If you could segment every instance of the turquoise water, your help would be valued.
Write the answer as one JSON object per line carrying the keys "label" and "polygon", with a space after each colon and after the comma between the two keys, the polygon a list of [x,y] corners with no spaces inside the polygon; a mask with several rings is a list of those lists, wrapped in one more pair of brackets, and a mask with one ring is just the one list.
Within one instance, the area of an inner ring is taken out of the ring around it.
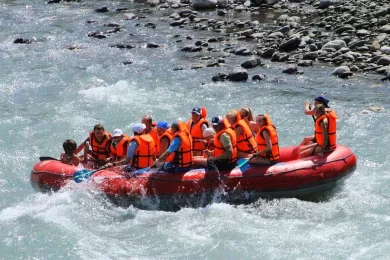
{"label": "turquoise water", "polygon": [[[249,81],[244,83],[211,83],[211,77],[219,72],[226,72],[249,58],[235,56],[227,57],[225,67],[190,70],[191,64],[198,62],[200,56],[213,56],[219,53],[182,53],[178,49],[193,42],[185,39],[188,34],[203,39],[212,36],[211,32],[169,27],[161,12],[153,9],[146,13],[146,19],[125,21],[120,13],[99,14],[92,11],[104,5],[113,10],[120,7],[130,7],[135,14],[144,6],[125,1],[85,1],[69,4],[47,5],[42,1],[4,1],[0,2],[0,130],[2,134],[0,138],[0,237],[1,259],[263,259],[387,259],[389,250],[390,207],[389,170],[389,83],[382,83],[376,75],[357,75],[347,81],[331,77],[332,68],[322,64],[314,68],[303,68],[304,75],[285,75],[280,72],[286,65],[266,62],[266,66],[250,70],[250,74],[263,73],[267,75],[266,81],[258,83]],[[157,120],[187,119],[193,106],[205,106],[210,116],[223,114],[232,108],[251,106],[255,113],[269,113],[278,128],[281,146],[298,144],[303,136],[312,134],[312,118],[303,115],[303,102],[325,92],[339,116],[338,140],[356,153],[359,163],[354,174],[329,197],[318,203],[293,199],[259,200],[248,205],[233,205],[216,202],[204,208],[184,208],[177,212],[152,211],[117,207],[86,184],[71,184],[54,194],[44,194],[34,191],[29,182],[29,172],[40,156],[60,156],[64,139],[72,138],[79,142],[85,139],[94,124],[102,122],[109,131],[119,127],[129,134],[132,124],[139,122],[143,114],[151,114]],[[110,22],[119,23],[123,31],[100,40],[87,37],[89,31],[110,29],[102,26]],[[137,48],[126,50],[110,48],[108,44],[133,43]],[[18,37],[37,39],[33,44],[23,45],[11,43]],[[156,49],[145,48],[150,41],[162,46]],[[158,26],[154,30],[143,26],[148,22],[154,22]],[[182,35],[183,43],[176,43],[175,33]],[[78,50],[68,50],[71,45],[80,46]],[[171,69],[180,66],[185,69],[177,72]],[[129,65],[121,64],[130,60],[134,63]],[[208,12],[200,16],[213,17]],[[248,15],[242,14],[242,20],[248,19]],[[85,23],[93,18],[97,23]]]}

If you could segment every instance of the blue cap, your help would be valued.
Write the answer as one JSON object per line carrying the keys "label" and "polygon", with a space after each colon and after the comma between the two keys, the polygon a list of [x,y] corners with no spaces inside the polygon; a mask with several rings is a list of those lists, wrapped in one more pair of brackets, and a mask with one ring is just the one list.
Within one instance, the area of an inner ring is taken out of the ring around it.
{"label": "blue cap", "polygon": [[218,124],[223,123],[223,118],[220,116],[216,116],[212,118],[212,125],[220,125]]}
{"label": "blue cap", "polygon": [[198,107],[194,107],[192,110],[192,113],[194,113],[198,115],[201,115],[202,110],[200,110],[202,109]]}
{"label": "blue cap", "polygon": [[165,130],[168,129],[168,123],[165,121],[161,121],[157,123],[157,128],[161,128]]}
{"label": "blue cap", "polygon": [[328,104],[329,102],[329,100],[325,97],[321,95],[321,96],[316,97],[315,100],[323,103]]}

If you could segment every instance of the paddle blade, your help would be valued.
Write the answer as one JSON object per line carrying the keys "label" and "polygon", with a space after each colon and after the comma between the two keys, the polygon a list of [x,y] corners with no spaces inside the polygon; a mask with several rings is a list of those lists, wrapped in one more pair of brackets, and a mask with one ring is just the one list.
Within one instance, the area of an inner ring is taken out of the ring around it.
{"label": "paddle blade", "polygon": [[240,158],[237,162],[238,167],[240,168],[248,164],[249,163],[249,159],[245,158]]}
{"label": "paddle blade", "polygon": [[146,168],[139,169],[134,171],[133,173],[137,175],[139,174],[143,174],[145,172],[150,170],[151,168],[150,167],[146,167]]}
{"label": "paddle blade", "polygon": [[78,171],[73,174],[73,178],[76,183],[79,183],[86,179],[87,179],[97,170],[93,170],[83,169]]}
{"label": "paddle blade", "polygon": [[245,158],[242,158],[238,160],[237,163],[237,164],[241,171],[242,172],[246,171],[249,167],[250,166],[249,163],[249,159]]}

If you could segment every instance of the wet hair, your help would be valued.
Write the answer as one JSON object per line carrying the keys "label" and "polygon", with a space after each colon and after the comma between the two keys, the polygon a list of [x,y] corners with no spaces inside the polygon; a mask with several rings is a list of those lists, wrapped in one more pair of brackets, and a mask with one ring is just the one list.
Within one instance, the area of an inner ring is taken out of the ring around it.
{"label": "wet hair", "polygon": [[248,120],[251,121],[253,121],[253,115],[251,110],[248,106],[247,108],[241,108],[240,111],[244,116],[248,116]]}
{"label": "wet hair", "polygon": [[66,154],[73,154],[73,153],[77,148],[77,144],[74,140],[70,139],[66,139],[68,140],[65,140],[63,144],[63,148]]}
{"label": "wet hair", "polygon": [[97,130],[105,130],[104,125],[100,123],[99,123],[95,125],[93,129],[94,131]]}

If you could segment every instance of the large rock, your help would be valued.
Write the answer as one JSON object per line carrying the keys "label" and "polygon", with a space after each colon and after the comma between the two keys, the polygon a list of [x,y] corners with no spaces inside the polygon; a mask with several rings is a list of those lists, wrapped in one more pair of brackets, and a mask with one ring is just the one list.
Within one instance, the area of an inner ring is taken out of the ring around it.
{"label": "large rock", "polygon": [[388,25],[385,25],[378,29],[380,30],[377,31],[384,33],[390,33],[390,24],[386,24]]}
{"label": "large rock", "polygon": [[382,56],[377,62],[376,64],[379,65],[385,66],[390,65],[390,57],[388,56]]}
{"label": "large rock", "polygon": [[280,47],[279,45],[279,50],[282,51],[286,52],[294,50],[298,48],[301,42],[300,38],[298,37],[293,37],[281,43]]}
{"label": "large rock", "polygon": [[319,8],[321,9],[325,9],[329,7],[332,3],[332,0],[320,0],[319,4]]}
{"label": "large rock", "polygon": [[345,73],[351,72],[350,71],[350,70],[348,66],[341,66],[336,68],[332,71],[332,75],[339,76]]}
{"label": "large rock", "polygon": [[249,60],[242,63],[241,66],[242,67],[246,69],[253,68],[261,65],[261,60],[259,59],[251,59],[253,60]]}
{"label": "large rock", "polygon": [[325,44],[325,45],[321,48],[325,50],[326,49],[334,49],[338,50],[342,48],[347,47],[347,46],[344,40],[332,40],[334,41],[330,41]]}
{"label": "large rock", "polygon": [[232,72],[228,74],[227,79],[231,81],[247,81],[248,77],[248,75],[247,70],[244,69],[240,67],[235,67]]}
{"label": "large rock", "polygon": [[196,10],[211,9],[216,8],[217,2],[217,0],[192,0],[192,7]]}

